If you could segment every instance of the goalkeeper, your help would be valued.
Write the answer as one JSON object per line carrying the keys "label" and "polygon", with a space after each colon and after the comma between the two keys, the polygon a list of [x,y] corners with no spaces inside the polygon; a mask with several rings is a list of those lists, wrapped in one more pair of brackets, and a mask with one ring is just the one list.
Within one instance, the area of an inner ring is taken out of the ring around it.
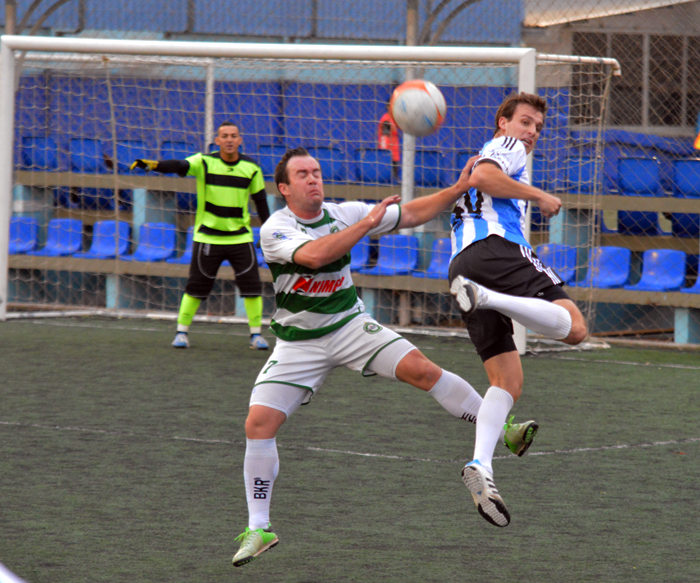
{"label": "goalkeeper", "polygon": [[197,184],[197,204],[190,271],[181,304],[177,324],[177,332],[172,344],[175,348],[189,348],[188,332],[194,316],[201,303],[211,293],[218,270],[224,260],[228,260],[234,270],[236,284],[243,299],[251,334],[250,349],[267,350],[269,345],[261,335],[262,303],[262,285],[259,275],[248,208],[250,199],[254,201],[261,224],[270,216],[266,195],[262,170],[251,158],[239,153],[242,140],[238,126],[230,122],[224,122],[218,128],[215,143],[221,151],[210,154],[197,153],[183,160],[168,160],[160,161],[136,159],[130,167],[166,173],[195,176]]}

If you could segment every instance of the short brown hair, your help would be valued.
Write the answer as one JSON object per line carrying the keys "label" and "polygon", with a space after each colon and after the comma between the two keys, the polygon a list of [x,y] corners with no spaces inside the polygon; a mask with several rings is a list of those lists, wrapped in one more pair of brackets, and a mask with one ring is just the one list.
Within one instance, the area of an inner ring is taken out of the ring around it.
{"label": "short brown hair", "polygon": [[496,113],[494,135],[500,130],[499,125],[500,118],[504,117],[510,122],[518,105],[522,104],[526,104],[531,106],[542,113],[543,119],[546,118],[548,107],[546,100],[538,95],[523,92],[509,94],[499,107]]}
{"label": "short brown hair", "polygon": [[310,156],[309,152],[303,147],[297,147],[286,151],[277,165],[275,170],[274,177],[275,182],[279,188],[279,184],[289,184],[289,177],[287,167],[289,160],[294,157],[305,157]]}
{"label": "short brown hair", "polygon": [[238,124],[234,122],[230,121],[224,121],[218,126],[217,131],[217,135],[221,128],[231,126],[235,127],[240,133],[240,128]]}

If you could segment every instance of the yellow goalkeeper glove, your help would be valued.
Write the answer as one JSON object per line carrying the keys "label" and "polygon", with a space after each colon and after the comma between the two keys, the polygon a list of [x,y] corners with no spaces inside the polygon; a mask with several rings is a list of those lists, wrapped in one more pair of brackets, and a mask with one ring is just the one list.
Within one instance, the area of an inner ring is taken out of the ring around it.
{"label": "yellow goalkeeper glove", "polygon": [[137,168],[142,169],[148,172],[149,171],[155,170],[158,164],[158,161],[154,160],[141,159],[137,159],[131,164],[130,169],[133,170]]}

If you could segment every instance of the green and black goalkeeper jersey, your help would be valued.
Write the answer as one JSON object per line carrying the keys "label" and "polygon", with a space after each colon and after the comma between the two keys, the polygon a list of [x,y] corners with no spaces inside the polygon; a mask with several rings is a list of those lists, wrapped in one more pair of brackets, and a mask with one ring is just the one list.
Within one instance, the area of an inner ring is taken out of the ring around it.
{"label": "green and black goalkeeper jersey", "polygon": [[194,241],[202,243],[221,244],[239,244],[253,241],[248,206],[250,197],[258,198],[265,195],[265,187],[262,169],[249,157],[239,154],[239,159],[234,163],[223,162],[218,153],[208,154],[199,153],[185,159],[190,164],[187,174],[195,177],[197,184],[197,207],[195,221]]}

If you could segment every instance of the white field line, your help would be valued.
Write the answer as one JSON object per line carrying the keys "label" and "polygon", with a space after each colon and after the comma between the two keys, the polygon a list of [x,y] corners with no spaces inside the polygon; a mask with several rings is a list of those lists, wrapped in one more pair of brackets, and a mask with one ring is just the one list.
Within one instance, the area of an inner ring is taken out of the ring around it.
{"label": "white field line", "polygon": [[[53,320],[41,321],[28,319],[26,320],[16,320],[14,323],[52,326],[56,327],[73,328],[103,329],[108,330],[123,330],[139,332],[148,332],[171,333],[175,333],[175,328],[170,329],[141,327],[119,326],[115,325],[105,326],[98,326],[84,323],[66,322],[61,322]],[[222,332],[216,331],[208,331],[204,329],[197,329],[197,334],[208,335],[243,336],[250,336],[246,326],[245,332],[235,332],[235,328],[231,328],[231,331]]]}
{"label": "white field line", "polygon": [[617,361],[613,360],[593,359],[560,356],[551,356],[550,358],[558,360],[563,360],[584,362],[622,365],[639,366],[659,368],[690,369],[688,370],[700,370],[700,366],[673,364],[668,364],[648,362]]}
{"label": "white field line", "polygon": [[[245,446],[245,441],[238,441],[215,439],[207,439],[177,436],[167,436],[74,427],[3,421],[0,421],[0,426],[30,428],[58,431],[70,431],[105,435],[121,437],[190,442],[200,444]],[[528,453],[529,456],[566,455],[614,450],[648,448],[673,445],[700,443],[700,438],[687,438],[678,440],[660,441],[637,444],[621,444],[606,446],[535,452]],[[326,453],[333,453],[354,456],[404,461],[438,463],[464,463],[471,460],[468,458],[457,460],[444,460],[403,456],[306,446],[286,445],[282,443],[277,446],[281,449],[290,449]],[[514,455],[494,456],[495,460],[514,459]]]}
{"label": "white field line", "polygon": [[[101,326],[84,323],[68,322],[60,322],[56,320],[49,320],[19,319],[14,322],[25,324],[44,325],[71,328],[82,328],[127,330],[149,332],[166,332],[170,331],[160,328],[118,326]],[[579,362],[622,365],[631,366],[641,366],[663,368],[685,369],[690,370],[700,370],[700,366],[673,364],[667,364],[647,362],[622,361],[598,359],[591,359],[553,355],[548,358],[560,360],[575,361]],[[233,328],[229,331],[224,332],[216,331],[208,331],[205,329],[198,329],[197,334],[207,335],[248,336],[249,334],[247,330],[239,333]],[[408,329],[400,329],[394,328],[401,333],[415,333],[415,331]],[[420,350],[433,350],[433,347],[424,347]]]}

